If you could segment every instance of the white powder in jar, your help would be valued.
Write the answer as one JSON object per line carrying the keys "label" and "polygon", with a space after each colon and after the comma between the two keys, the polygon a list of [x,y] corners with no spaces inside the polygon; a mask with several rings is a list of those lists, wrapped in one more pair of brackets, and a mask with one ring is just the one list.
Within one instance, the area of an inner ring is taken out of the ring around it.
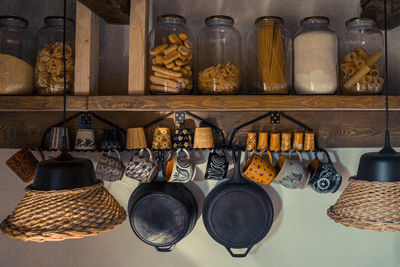
{"label": "white powder in jar", "polygon": [[298,94],[332,94],[336,92],[338,84],[338,40],[336,34],[332,32],[322,31],[319,30],[302,33],[295,38],[294,43],[294,79],[295,89]]}

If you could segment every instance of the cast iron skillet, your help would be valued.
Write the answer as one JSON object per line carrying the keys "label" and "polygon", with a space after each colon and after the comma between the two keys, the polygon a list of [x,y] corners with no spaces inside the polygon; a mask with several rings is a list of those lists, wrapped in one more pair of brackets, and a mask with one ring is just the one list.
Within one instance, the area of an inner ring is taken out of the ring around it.
{"label": "cast iron skillet", "polygon": [[[234,172],[233,178],[215,187],[208,195],[205,200],[202,213],[204,224],[208,232],[214,240],[225,247],[233,257],[244,257],[248,254],[252,247],[264,238],[269,231],[272,225],[274,213],[272,203],[267,193],[259,186],[246,180],[241,176],[240,167],[240,161],[241,151],[235,147],[233,150]],[[236,253],[231,249],[246,249],[244,253]]]}
{"label": "cast iron skillet", "polygon": [[155,247],[160,252],[170,252],[177,242],[178,242],[191,232],[195,225],[198,213],[197,204],[193,195],[184,185],[177,183],[154,182],[147,184],[141,184],[132,194],[129,200],[128,209],[130,224],[132,229],[138,238],[144,242]]}

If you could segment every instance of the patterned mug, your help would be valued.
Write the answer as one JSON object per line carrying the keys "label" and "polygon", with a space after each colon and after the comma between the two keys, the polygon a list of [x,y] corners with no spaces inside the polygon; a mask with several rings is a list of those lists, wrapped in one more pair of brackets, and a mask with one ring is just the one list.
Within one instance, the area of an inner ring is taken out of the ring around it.
{"label": "patterned mug", "polygon": [[44,155],[39,149],[35,148],[28,148],[26,149],[22,149],[17,152],[6,161],[6,165],[19,177],[25,182],[30,182],[34,177],[35,172],[38,161],[32,153],[32,149],[37,151],[42,161],[45,159]]}
{"label": "patterned mug", "polygon": [[64,131],[66,132],[66,147],[68,150],[70,146],[68,145],[70,144],[69,137],[69,132],[68,128],[60,127],[54,127],[51,129],[50,136],[50,140],[49,149],[52,150],[59,150],[63,149],[63,145]]}
{"label": "patterned mug", "polygon": [[[120,153],[116,150],[112,150],[107,153],[108,154],[103,154],[96,167],[96,174],[97,178],[103,180],[103,181],[114,182],[122,179],[123,174],[125,168],[121,159]],[[115,152],[117,156],[118,157],[113,157],[110,152]]]}
{"label": "patterned mug", "polygon": [[219,151],[212,150],[209,154],[205,175],[205,179],[216,180],[220,180],[226,178],[227,173],[228,169],[228,163],[224,150],[220,150],[223,152],[219,153],[217,152]]}
{"label": "patterned mug", "polygon": [[184,128],[180,128],[182,129],[177,129],[175,130],[174,141],[174,147],[175,149],[184,148],[192,148],[193,146],[192,138],[190,129]]}
{"label": "patterned mug", "polygon": [[258,143],[257,150],[261,151],[263,150],[267,150],[268,148],[268,132],[260,132],[259,134],[259,138]]}
{"label": "patterned mug", "polygon": [[75,149],[75,150],[79,150],[88,151],[96,150],[95,137],[93,129],[78,129],[76,136]]}
{"label": "patterned mug", "polygon": [[209,127],[201,127],[195,129],[194,142],[193,147],[199,149],[205,149],[214,148],[214,141],[212,131],[213,130]]}
{"label": "patterned mug", "polygon": [[[146,148],[140,151],[139,153],[135,153],[130,160],[127,166],[125,175],[130,178],[137,180],[143,183],[150,183],[156,176],[158,172],[158,165],[154,162],[152,153],[150,149]],[[144,156],[144,151],[148,151],[148,157]]]}
{"label": "patterned mug", "polygon": [[147,145],[145,133],[143,128],[141,127],[139,128],[128,128],[127,133],[126,149],[130,150],[135,149],[140,149],[147,148]]}
{"label": "patterned mug", "polygon": [[318,152],[315,152],[315,159],[309,163],[308,168],[312,174],[310,179],[309,184],[313,190],[319,193],[335,193],[340,186],[342,181],[342,178],[335,168],[327,151],[325,150],[321,150],[326,156],[329,162],[324,162],[318,159]]}
{"label": "patterned mug", "polygon": [[171,149],[172,147],[171,140],[170,129],[168,128],[156,128],[154,133],[153,138],[152,148],[155,149]]}
{"label": "patterned mug", "polygon": [[272,161],[272,157],[271,152],[267,151],[269,157],[269,161],[262,157],[262,154],[267,150],[260,151],[260,155],[253,153],[247,161],[243,169],[243,174],[249,179],[257,183],[268,185],[272,182],[276,175],[276,170],[274,166]]}
{"label": "patterned mug", "polygon": [[246,151],[252,151],[256,150],[257,138],[257,133],[255,132],[248,132],[246,143]]}
{"label": "patterned mug", "polygon": [[101,149],[104,150],[109,150],[116,149],[118,150],[122,148],[121,133],[119,129],[105,129],[102,136]]}
{"label": "patterned mug", "polygon": [[303,168],[303,160],[301,154],[297,151],[295,151],[298,157],[298,159],[290,157],[291,153],[295,150],[291,150],[289,153],[289,158],[284,155],[281,156],[277,163],[276,168],[279,170],[274,182],[278,182],[287,188],[291,189],[300,188],[304,188],[307,184],[310,178],[310,174],[307,169]]}
{"label": "patterned mug", "polygon": [[[166,167],[165,174],[167,182],[175,182],[186,183],[192,181],[195,175],[195,166],[190,158],[189,152],[185,149],[179,149],[175,156],[171,151]],[[180,156],[180,152],[182,152],[186,155],[184,157]]]}

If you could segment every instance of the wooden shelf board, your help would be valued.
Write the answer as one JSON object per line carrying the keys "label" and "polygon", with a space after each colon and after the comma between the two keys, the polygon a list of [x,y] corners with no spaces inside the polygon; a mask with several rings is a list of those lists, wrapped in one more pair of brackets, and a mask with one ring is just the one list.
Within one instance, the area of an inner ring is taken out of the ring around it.
{"label": "wooden shelf board", "polygon": [[[243,95],[221,96],[173,95],[154,95],[136,96],[125,95],[121,96],[68,96],[67,101],[67,111],[156,111],[160,112],[173,111],[269,111],[273,110],[286,111],[385,111],[385,96],[342,96],[336,95],[324,96],[320,95],[314,96],[288,95]],[[63,111],[63,100],[62,96],[0,96],[0,112],[25,111]],[[389,101],[391,111],[400,111],[400,96],[390,96]]]}

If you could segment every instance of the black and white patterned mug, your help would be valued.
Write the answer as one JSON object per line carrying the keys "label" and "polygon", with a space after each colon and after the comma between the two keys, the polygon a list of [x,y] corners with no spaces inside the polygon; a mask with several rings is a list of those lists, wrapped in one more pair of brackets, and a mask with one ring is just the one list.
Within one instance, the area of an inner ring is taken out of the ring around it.
{"label": "black and white patterned mug", "polygon": [[[190,158],[189,152],[185,149],[179,149],[176,154],[170,153],[166,168],[165,174],[167,182],[173,182],[186,183],[192,181],[195,175],[195,166],[193,162]],[[179,156],[182,151],[185,156]]]}
{"label": "black and white patterned mug", "polygon": [[[114,182],[122,179],[123,174],[125,168],[121,159],[120,153],[116,150],[112,150],[107,153],[104,153],[98,163],[96,167],[96,174],[97,178],[103,180],[103,181]],[[117,157],[111,155],[112,151],[116,153]]]}
{"label": "black and white patterned mug", "polygon": [[[137,180],[143,183],[148,183],[152,181],[158,173],[158,169],[157,165],[153,159],[152,151],[148,148],[143,148],[145,149],[141,149],[139,153],[135,153],[132,157],[130,161],[127,166],[125,175],[130,178]],[[144,151],[148,151],[148,156],[144,155]]]}
{"label": "black and white patterned mug", "polygon": [[175,149],[184,148],[192,148],[193,146],[192,136],[191,133],[190,129],[186,128],[175,129],[174,141],[174,145],[173,145]]}
{"label": "black and white patterned mug", "polygon": [[205,175],[205,179],[216,180],[220,180],[226,178],[227,173],[228,169],[228,163],[224,150],[216,151],[217,150],[212,150],[209,154]]}
{"label": "black and white patterned mug", "polygon": [[319,193],[333,193],[337,191],[341,184],[342,178],[335,168],[327,151],[321,148],[321,152],[323,152],[328,160],[328,162],[321,161],[318,157],[318,152],[315,152],[315,160],[311,161],[308,167],[311,173],[311,177],[309,183],[313,190]]}

